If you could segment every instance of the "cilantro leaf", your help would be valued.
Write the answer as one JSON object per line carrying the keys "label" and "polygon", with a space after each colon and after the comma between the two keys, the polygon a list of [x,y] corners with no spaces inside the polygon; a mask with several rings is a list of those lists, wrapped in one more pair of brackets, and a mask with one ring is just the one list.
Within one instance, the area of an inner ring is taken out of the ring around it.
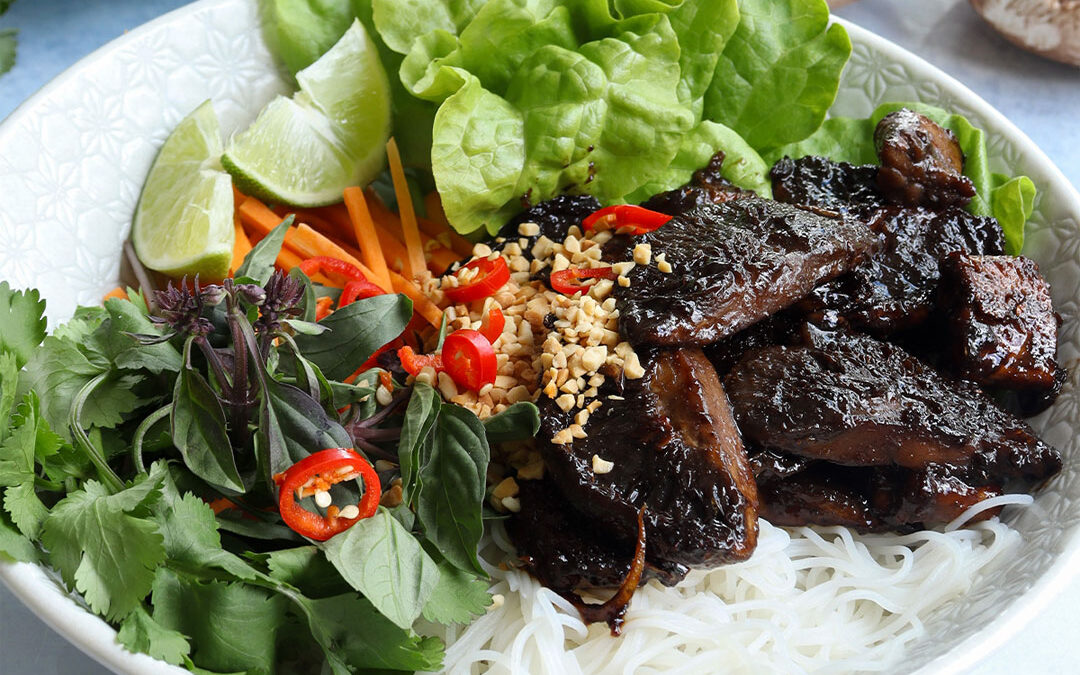
{"label": "cilantro leaf", "polygon": [[12,521],[23,534],[33,539],[38,537],[41,525],[48,514],[48,510],[39,498],[35,489],[35,463],[57,453],[62,444],[61,439],[52,432],[45,421],[39,417],[36,394],[30,392],[20,406],[18,415],[14,417],[13,429],[0,447],[0,486],[4,487],[3,508],[11,515]]}
{"label": "cilantro leaf", "polygon": [[488,588],[488,584],[474,575],[459,569],[442,559],[438,564],[440,574],[438,583],[422,610],[424,618],[430,621],[443,624],[460,623],[469,623],[476,616],[483,615],[492,601]]}
{"label": "cilantro leaf", "polygon": [[8,352],[1,352],[0,357],[0,441],[4,440],[9,432],[8,421],[13,410],[18,388],[18,366],[15,356]]}
{"label": "cilantro leaf", "polygon": [[169,560],[195,567],[215,568],[226,572],[239,580],[252,580],[258,577],[257,571],[241,558],[223,549],[213,510],[201,499],[189,492],[180,498],[167,481],[163,497],[156,511],[156,520],[164,540],[165,550]]}
{"label": "cilantro leaf", "polygon": [[37,562],[39,555],[37,550],[29,539],[22,535],[8,519],[5,512],[0,509],[0,561],[17,562]]}
{"label": "cilantro leaf", "polygon": [[416,512],[425,534],[447,560],[463,570],[474,570],[481,575],[485,574],[476,557],[477,546],[483,532],[482,509],[485,493],[486,473],[490,452],[483,425],[473,413],[459,406],[447,404],[442,406],[434,432],[423,445],[419,479],[423,487],[416,500]]}
{"label": "cilantro leaf", "polygon": [[3,502],[4,509],[10,514],[12,521],[21,533],[33,539],[37,539],[42,524],[50,512],[38,497],[32,481],[5,488]]}
{"label": "cilantro leaf", "polygon": [[154,576],[152,593],[153,619],[164,628],[188,636],[192,649],[190,658],[199,668],[220,672],[243,671],[262,674],[274,671],[278,630],[284,626],[286,603],[284,597],[265,589],[239,582],[208,581],[162,566]]}
{"label": "cilantro leaf", "polygon": [[[41,396],[42,414],[53,429],[67,434],[69,416],[75,397],[84,386],[96,376],[106,371],[106,368],[92,364],[73,341],[50,336],[46,338],[26,366],[25,377],[21,385],[39,393],[48,392],[47,396]],[[82,420],[88,426],[115,426],[121,422],[124,414],[131,412],[141,404],[140,399],[131,389],[140,379],[129,376],[118,378],[110,378],[110,383],[103,383],[88,400],[83,411]]]}
{"label": "cilantro leaf", "polygon": [[71,493],[54,506],[42,529],[41,541],[49,552],[52,564],[59,569],[65,583],[82,593],[93,610],[114,621],[124,617],[138,606],[151,589],[155,570],[165,559],[164,539],[156,522],[148,517],[148,508],[159,498],[162,475],[160,469],[143,481],[111,496],[101,484],[92,480],[85,482],[82,489]]}
{"label": "cilantro leaf", "polygon": [[150,345],[142,345],[130,336],[134,334],[158,334],[158,330],[145,313],[145,307],[141,310],[138,305],[129,300],[113,298],[106,301],[105,307],[110,319],[101,326],[97,332],[111,362],[121,369],[133,370],[144,369],[156,374],[166,371],[177,372],[181,367],[181,356],[179,351],[167,342]]}
{"label": "cilantro leaf", "polygon": [[374,516],[359,521],[349,529],[320,545],[327,558],[350,585],[368,598],[380,613],[402,629],[409,629],[418,616],[438,581],[438,567],[419,543],[385,508],[380,507]]}
{"label": "cilantro leaf", "polygon": [[174,665],[182,664],[186,656],[190,654],[191,647],[184,635],[176,631],[163,627],[148,614],[144,607],[140,605],[123,621],[117,634],[117,641],[130,651],[136,653],[145,653],[152,657]]}
{"label": "cilantro leaf", "polygon": [[[36,288],[23,291],[13,291],[7,282],[3,280],[0,284],[0,351],[7,351],[14,354],[20,368],[28,362],[46,335],[46,321],[44,317],[45,304]],[[0,32],[0,72],[4,71],[3,38],[14,34],[9,31]]]}

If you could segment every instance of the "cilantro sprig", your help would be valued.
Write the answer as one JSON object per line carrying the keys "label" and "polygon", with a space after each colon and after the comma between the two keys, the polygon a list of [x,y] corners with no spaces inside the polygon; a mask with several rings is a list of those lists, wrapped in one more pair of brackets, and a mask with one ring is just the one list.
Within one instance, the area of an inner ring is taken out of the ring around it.
{"label": "cilantro sprig", "polygon": [[[519,404],[484,425],[465,409],[445,403],[429,386],[398,386],[389,405],[379,406],[374,395],[381,371],[372,368],[348,384],[342,379],[406,327],[412,306],[404,296],[381,296],[355,302],[320,323],[313,320],[317,289],[303,274],[283,275],[272,269],[288,221],[253,248],[236,278],[214,286],[186,280],[150,298],[130,288],[127,299],[111,299],[102,307],[81,307],[70,321],[47,335],[43,302],[36,290],[16,291],[0,282],[0,560],[36,561],[56,568],[67,587],[82,594],[89,608],[118,627],[118,640],[128,648],[198,672],[335,672],[432,670],[441,666],[443,643],[416,631],[417,622],[463,623],[482,613],[491,601],[478,557],[489,443],[533,435],[537,426],[535,407]],[[384,484],[400,478],[406,503],[385,509],[324,543],[308,542],[284,525],[276,509],[273,475],[325,447],[353,447],[383,461]]]}

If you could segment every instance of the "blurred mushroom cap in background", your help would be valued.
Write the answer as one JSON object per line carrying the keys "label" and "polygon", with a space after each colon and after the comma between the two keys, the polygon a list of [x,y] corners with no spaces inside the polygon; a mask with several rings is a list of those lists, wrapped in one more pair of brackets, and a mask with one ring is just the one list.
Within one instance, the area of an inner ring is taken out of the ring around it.
{"label": "blurred mushroom cap in background", "polygon": [[1057,61],[1080,66],[1080,0],[969,0],[976,11],[1003,36],[1020,47]]}

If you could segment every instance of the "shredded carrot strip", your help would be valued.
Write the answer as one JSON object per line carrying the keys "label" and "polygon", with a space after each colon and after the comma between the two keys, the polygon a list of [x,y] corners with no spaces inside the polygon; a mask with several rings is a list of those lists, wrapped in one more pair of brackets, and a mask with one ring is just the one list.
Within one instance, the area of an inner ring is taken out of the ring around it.
{"label": "shredded carrot strip", "polygon": [[[390,237],[379,235],[385,249],[393,249],[393,244],[387,243],[387,239],[392,237],[400,243],[404,241],[401,221],[398,215],[391,212],[381,200],[373,194],[369,194],[368,204],[372,215],[377,224],[381,225],[380,234],[384,229]],[[431,264],[427,266],[435,275],[441,275],[451,265],[458,260],[461,256],[447,248],[440,242],[421,231],[420,236],[425,253],[431,258]],[[388,252],[388,261],[391,267],[395,269],[393,254]],[[469,244],[469,256],[473,245]],[[401,250],[404,251],[404,247],[400,245]]]}
{"label": "shredded carrot strip", "polygon": [[233,276],[242,263],[247,254],[251,251],[252,245],[239,218],[236,218],[234,224],[235,234],[233,256],[229,268],[229,276]]}
{"label": "shredded carrot strip", "polygon": [[423,243],[421,239],[415,213],[399,153],[395,140],[391,137],[386,146],[390,169],[402,225],[403,240],[409,255],[407,262],[408,277],[416,277],[426,266]]}
{"label": "shredded carrot strip", "polygon": [[278,255],[275,261],[275,266],[283,271],[287,273],[295,267],[299,266],[302,261],[302,257],[287,246],[283,246]]}
{"label": "shredded carrot strip", "polygon": [[243,223],[250,228],[249,233],[256,233],[259,239],[266,236],[272,229],[282,222],[283,218],[278,215],[259,200],[253,197],[246,197],[237,208],[239,214]]}
{"label": "shredded carrot strip", "polygon": [[357,187],[349,187],[344,190],[344,202],[353,227],[353,231],[364,261],[386,285],[392,286],[386,259],[377,231],[361,189]]}
{"label": "shredded carrot strip", "polygon": [[[277,260],[278,266],[287,271],[300,263],[302,259],[322,255],[338,258],[354,265],[364,273],[367,278],[377,285],[379,281],[375,274],[355,256],[325,236],[317,232],[309,226],[302,224],[297,227],[291,228],[286,232],[285,245]],[[383,288],[384,291],[401,293],[413,300],[414,310],[435,327],[441,326],[442,310],[429,299],[415,283],[390,269],[391,288]],[[247,197],[238,209],[243,222],[250,227],[249,234],[257,232],[261,238],[281,222],[281,218],[260,201],[252,197]]]}
{"label": "shredded carrot strip", "polygon": [[473,243],[452,229],[444,212],[438,193],[433,191],[427,194],[424,200],[425,208],[428,218],[419,220],[421,229],[437,239],[442,240],[445,236],[449,241],[449,247],[461,257],[467,257],[471,255]]}
{"label": "shredded carrot strip", "polygon": [[107,300],[115,298],[118,299],[127,299],[128,296],[125,287],[119,286],[106,293],[103,297],[103,302]]}
{"label": "shredded carrot strip", "polygon": [[414,312],[426,319],[431,325],[437,328],[441,326],[443,311],[436,305],[411,281],[392,271],[390,273],[394,288],[394,291],[405,295],[412,300]]}

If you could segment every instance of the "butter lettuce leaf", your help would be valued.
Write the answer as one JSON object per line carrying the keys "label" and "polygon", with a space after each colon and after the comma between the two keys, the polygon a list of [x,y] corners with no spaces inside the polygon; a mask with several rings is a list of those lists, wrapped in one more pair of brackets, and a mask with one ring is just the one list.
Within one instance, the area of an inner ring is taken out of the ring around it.
{"label": "butter lettuce leaf", "polygon": [[927,104],[911,102],[892,102],[879,105],[869,118],[859,119],[842,117],[830,118],[814,133],[805,139],[773,150],[765,155],[770,165],[783,156],[797,158],[809,155],[819,155],[856,164],[877,164],[878,160],[873,139],[874,130],[879,121],[890,113],[903,108],[914,110],[953,132],[965,156],[963,173],[971,180],[977,192],[967,208],[972,214],[994,217],[1002,227],[1005,237],[1005,251],[1011,255],[1018,255],[1023,247],[1025,225],[1033,210],[1036,193],[1035,184],[1025,176],[1012,177],[991,173],[985,134],[964,117]]}
{"label": "butter lettuce leaf", "polygon": [[761,152],[806,138],[820,127],[837,94],[841,72],[851,52],[851,43],[843,26],[829,24],[829,11],[825,0],[739,0],[740,21],[718,62],[711,85],[705,95],[705,118],[725,124],[743,136],[750,145]]}

